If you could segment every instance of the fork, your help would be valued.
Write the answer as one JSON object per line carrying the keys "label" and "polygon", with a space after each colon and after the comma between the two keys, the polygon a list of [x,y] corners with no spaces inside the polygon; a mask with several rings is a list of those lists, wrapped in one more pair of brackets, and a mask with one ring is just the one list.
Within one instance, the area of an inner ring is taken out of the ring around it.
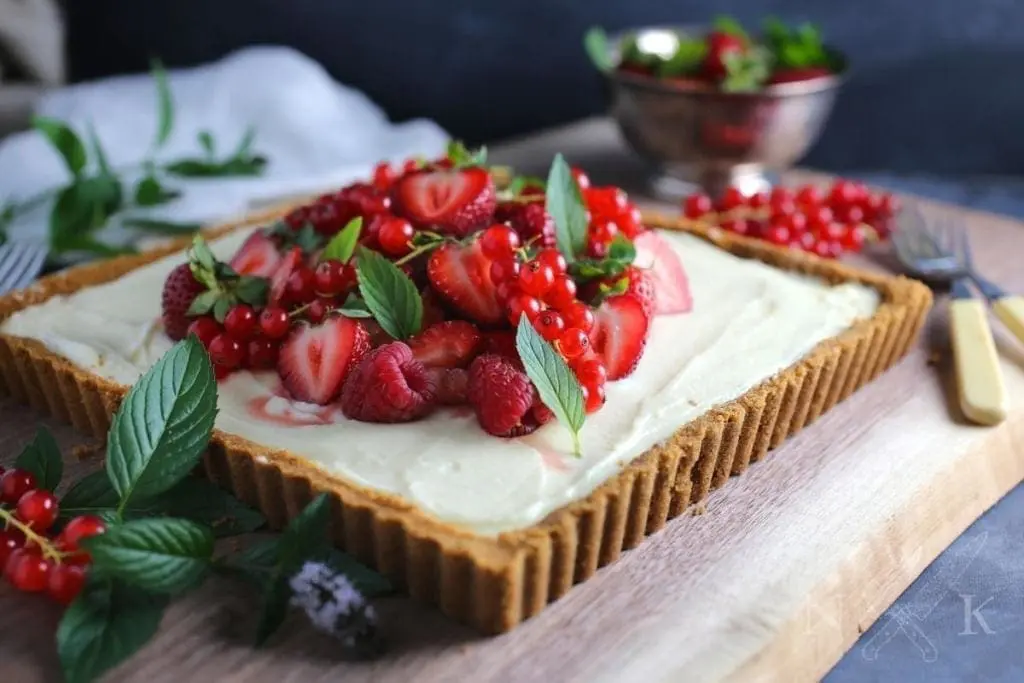
{"label": "fork", "polygon": [[984,303],[973,295],[969,285],[972,278],[969,243],[964,228],[958,224],[948,222],[929,228],[921,213],[916,210],[907,212],[909,220],[903,221],[892,237],[898,258],[910,270],[932,281],[951,282],[950,329],[960,405],[965,416],[974,423],[985,425],[995,425],[1005,421],[1008,410],[1008,399],[1002,372]]}
{"label": "fork", "polygon": [[10,242],[0,245],[0,295],[24,287],[33,281],[42,269],[47,253],[46,244],[34,242]]}
{"label": "fork", "polygon": [[965,268],[977,287],[988,301],[995,314],[1000,320],[1020,341],[1024,342],[1024,297],[1009,294],[993,283],[981,276],[974,265],[972,251],[966,230],[962,229],[956,230],[951,230],[943,243],[949,248],[958,251]]}

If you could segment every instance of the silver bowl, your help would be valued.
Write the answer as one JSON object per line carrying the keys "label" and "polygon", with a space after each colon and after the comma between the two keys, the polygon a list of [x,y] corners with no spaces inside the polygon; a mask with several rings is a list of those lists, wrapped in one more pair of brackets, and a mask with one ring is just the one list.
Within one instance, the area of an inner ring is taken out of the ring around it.
{"label": "silver bowl", "polygon": [[[793,166],[819,137],[843,79],[841,73],[805,81],[771,85],[758,92],[724,92],[698,82],[676,83],[613,69],[605,72],[610,92],[610,110],[630,146],[653,167],[655,189],[661,194],[678,195],[699,186],[712,196],[718,196],[726,187],[735,186],[747,195],[771,187],[769,176]],[[621,39],[629,33],[652,45],[674,40],[674,32],[702,36],[709,28],[687,26],[683,27],[649,27],[627,31],[609,40],[612,62],[618,64]]]}

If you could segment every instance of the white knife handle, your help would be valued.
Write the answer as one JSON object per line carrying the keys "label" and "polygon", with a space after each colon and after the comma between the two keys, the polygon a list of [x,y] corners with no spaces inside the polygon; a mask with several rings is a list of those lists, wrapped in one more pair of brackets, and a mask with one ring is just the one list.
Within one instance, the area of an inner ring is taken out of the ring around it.
{"label": "white knife handle", "polygon": [[992,307],[996,315],[1003,323],[1020,341],[1024,342],[1024,297],[1013,295],[1002,297],[992,302]]}
{"label": "white knife handle", "polygon": [[996,350],[984,303],[975,299],[954,299],[950,305],[950,326],[959,398],[964,415],[973,422],[984,425],[997,425],[1006,419],[1008,399]]}

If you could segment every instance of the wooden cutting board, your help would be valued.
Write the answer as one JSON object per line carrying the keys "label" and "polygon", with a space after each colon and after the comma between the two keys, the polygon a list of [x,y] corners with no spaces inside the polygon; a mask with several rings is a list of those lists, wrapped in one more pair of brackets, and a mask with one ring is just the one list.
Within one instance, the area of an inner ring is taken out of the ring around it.
{"label": "wooden cutting board", "polygon": [[[965,425],[952,400],[944,311],[941,300],[924,340],[904,361],[714,495],[699,514],[684,516],[512,633],[488,640],[405,598],[389,598],[379,604],[391,653],[376,663],[340,662],[333,643],[296,618],[266,650],[253,651],[247,645],[254,623],[253,596],[233,584],[216,579],[172,607],[157,638],[145,650],[110,676],[110,681],[375,681],[379,682],[432,681],[810,681],[819,679],[944,548],[1024,477],[1024,346],[995,326],[1012,406],[1011,419],[996,429]],[[18,595],[0,585],[0,679],[23,682],[54,680],[58,670],[50,643],[59,611],[41,599]],[[1009,289],[1024,293],[1024,225],[1007,219],[930,204],[929,209],[963,216],[970,228],[980,269]],[[620,150],[579,142],[579,128],[506,149],[504,158],[521,165],[579,145],[583,156],[609,153],[585,165],[623,170]],[[8,463],[34,430],[39,418],[26,409],[0,405],[0,462]],[[69,428],[59,428],[62,444],[80,443]],[[80,473],[98,466],[86,461],[72,467]]]}

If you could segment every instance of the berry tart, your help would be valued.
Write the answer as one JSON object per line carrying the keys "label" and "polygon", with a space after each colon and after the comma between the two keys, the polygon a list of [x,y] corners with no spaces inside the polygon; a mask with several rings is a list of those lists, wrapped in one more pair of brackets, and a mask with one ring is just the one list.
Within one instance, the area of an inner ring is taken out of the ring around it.
{"label": "berry tart", "polygon": [[209,232],[190,244],[71,269],[0,301],[0,391],[69,420],[89,433],[105,435],[111,414],[131,384],[176,341],[192,333],[207,348],[219,380],[217,430],[205,463],[206,473],[281,524],[320,490],[335,497],[333,535],[339,545],[403,584],[414,597],[438,603],[447,614],[492,633],[510,629],[642,540],[895,362],[913,342],[931,302],[927,288],[908,279],[872,274],[688,220],[641,215],[622,189],[592,186],[586,175],[557,156],[546,181],[498,176],[481,158],[454,144],[446,159],[377,167],[371,181],[347,187],[270,220],[264,217]]}

